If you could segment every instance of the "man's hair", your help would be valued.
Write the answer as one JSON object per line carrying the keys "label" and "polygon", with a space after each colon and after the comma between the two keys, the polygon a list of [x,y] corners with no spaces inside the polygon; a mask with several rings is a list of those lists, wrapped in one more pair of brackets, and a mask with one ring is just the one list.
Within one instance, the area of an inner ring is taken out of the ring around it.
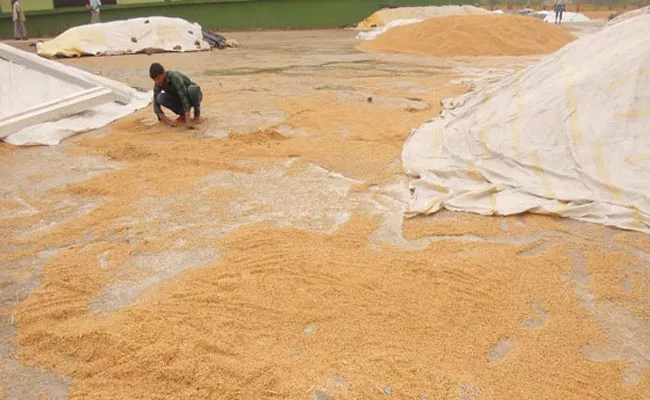
{"label": "man's hair", "polygon": [[149,71],[150,77],[153,79],[164,73],[165,71],[164,67],[159,63],[152,63],[150,66]]}

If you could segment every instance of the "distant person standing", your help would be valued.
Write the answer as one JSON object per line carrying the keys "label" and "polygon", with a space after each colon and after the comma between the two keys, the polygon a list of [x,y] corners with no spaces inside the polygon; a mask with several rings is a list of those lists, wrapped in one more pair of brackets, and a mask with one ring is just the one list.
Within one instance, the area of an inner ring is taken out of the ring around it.
{"label": "distant person standing", "polygon": [[562,18],[563,14],[566,9],[566,0],[555,0],[554,2],[555,20],[555,24],[561,24],[562,22]]}
{"label": "distant person standing", "polygon": [[14,36],[16,40],[27,40],[27,33],[25,24],[26,18],[24,13],[22,10],[19,0],[12,0],[12,18],[14,25]]}
{"label": "distant person standing", "polygon": [[91,19],[90,23],[92,24],[101,22],[100,21],[100,15],[101,1],[99,0],[90,0],[90,3],[86,5],[86,9],[90,10],[91,15]]}

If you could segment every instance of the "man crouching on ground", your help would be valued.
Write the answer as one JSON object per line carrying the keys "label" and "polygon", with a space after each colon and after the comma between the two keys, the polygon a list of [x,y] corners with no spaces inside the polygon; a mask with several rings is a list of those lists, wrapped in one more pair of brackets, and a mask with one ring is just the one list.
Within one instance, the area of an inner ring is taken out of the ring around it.
{"label": "man crouching on ground", "polygon": [[[150,76],[154,81],[153,100],[154,112],[161,123],[172,126],[179,124],[191,126],[195,123],[200,122],[202,94],[200,87],[191,81],[187,76],[180,72],[176,71],[166,71],[162,65],[158,63],[152,63],[149,70]],[[170,120],[164,113],[161,107],[161,105],[180,116],[174,121]],[[190,120],[190,109],[194,107],[194,118]]]}

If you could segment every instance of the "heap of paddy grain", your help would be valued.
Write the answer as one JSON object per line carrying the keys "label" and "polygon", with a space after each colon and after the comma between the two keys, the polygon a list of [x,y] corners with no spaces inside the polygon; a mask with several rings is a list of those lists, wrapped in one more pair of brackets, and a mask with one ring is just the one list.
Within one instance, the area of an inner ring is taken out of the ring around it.
{"label": "heap of paddy grain", "polygon": [[448,6],[407,7],[389,8],[384,8],[374,13],[356,25],[356,29],[365,30],[386,26],[389,23],[396,20],[413,19],[417,19],[424,20],[432,18],[455,15],[471,15],[490,14],[486,9],[468,5],[459,6],[453,5]]}
{"label": "heap of paddy grain", "polygon": [[393,28],[373,40],[362,43],[358,48],[363,51],[378,52],[391,52],[443,56],[495,56],[512,55],[516,56],[552,53],[575,39],[575,36],[558,26],[545,23],[538,19],[525,16],[503,14],[501,15],[485,15],[451,16],[430,19],[414,24]]}

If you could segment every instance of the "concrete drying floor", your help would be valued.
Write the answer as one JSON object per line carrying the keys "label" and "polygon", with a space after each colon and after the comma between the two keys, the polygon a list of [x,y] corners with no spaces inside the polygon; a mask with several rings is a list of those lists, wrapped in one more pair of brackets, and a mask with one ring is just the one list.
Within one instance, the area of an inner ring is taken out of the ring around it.
{"label": "concrete drying floor", "polygon": [[438,113],[440,100],[467,91],[466,83],[483,84],[535,61],[529,58],[453,59],[358,53],[352,31],[233,33],[243,48],[212,53],[92,58],[62,61],[148,89],[147,66],[154,60],[187,73],[204,88],[206,121],[197,132],[157,126],[149,109],[99,131],[76,136],[55,147],[16,148],[0,144],[0,308],[0,393],[7,399],[369,399],[647,399],[650,392],[650,243],[645,235],[532,214],[504,219],[449,213],[401,221],[409,190],[401,172],[400,147],[411,130]]}

